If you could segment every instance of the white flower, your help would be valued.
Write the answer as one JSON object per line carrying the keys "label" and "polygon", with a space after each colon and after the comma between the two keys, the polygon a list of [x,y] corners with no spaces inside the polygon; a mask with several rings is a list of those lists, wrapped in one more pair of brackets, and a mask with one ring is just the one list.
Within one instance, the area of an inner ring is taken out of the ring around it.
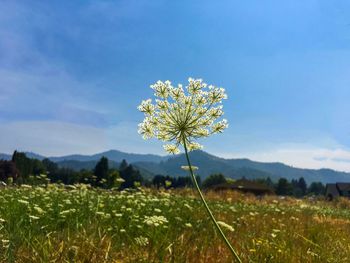
{"label": "white flower", "polygon": [[149,239],[146,237],[140,236],[135,238],[134,237],[136,244],[138,244],[140,246],[147,246],[149,243]]}
{"label": "white flower", "polygon": [[[189,171],[190,169],[190,167],[188,166],[181,166],[181,169]],[[197,170],[200,169],[196,166],[192,166],[194,165],[191,166],[192,170]]]}
{"label": "white flower", "polygon": [[228,125],[226,120],[217,121],[224,113],[221,103],[223,99],[228,99],[224,89],[213,86],[209,86],[200,79],[195,79],[189,78],[185,93],[181,84],[174,88],[169,81],[158,81],[150,87],[155,91],[154,95],[158,97],[153,105],[151,99],[142,101],[138,109],[145,114],[145,119],[139,125],[139,132],[145,139],[156,138],[165,142],[174,142],[174,144],[167,144],[163,146],[168,153],[177,154],[181,151],[178,148],[180,144],[184,146],[184,141],[189,151],[200,149],[203,147],[194,140],[216,133],[221,133]]}
{"label": "white flower", "polygon": [[190,223],[185,223],[185,226],[189,228],[192,228],[192,224]]}
{"label": "white flower", "polygon": [[156,226],[156,227],[160,225],[162,225],[169,222],[167,220],[164,216],[145,216],[145,218],[144,223],[145,223],[150,226]]}
{"label": "white flower", "polygon": [[219,225],[225,228],[231,232],[234,232],[234,228],[230,225],[229,225],[226,223],[222,221],[217,221],[218,225]]}

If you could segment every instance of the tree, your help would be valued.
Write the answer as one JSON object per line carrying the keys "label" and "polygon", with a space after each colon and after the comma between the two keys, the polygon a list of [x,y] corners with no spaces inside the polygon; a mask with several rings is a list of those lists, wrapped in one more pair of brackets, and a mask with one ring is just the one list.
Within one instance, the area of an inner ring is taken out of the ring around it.
{"label": "tree", "polygon": [[320,182],[312,182],[308,189],[308,193],[310,194],[319,195],[324,195],[325,193],[325,188],[324,184],[323,184]]}
{"label": "tree", "polygon": [[300,177],[297,184],[300,189],[301,189],[302,195],[305,195],[307,191],[307,184],[304,178],[302,177]]}
{"label": "tree", "polygon": [[277,195],[291,195],[293,190],[292,184],[288,182],[289,181],[285,178],[280,178],[276,186],[276,190],[275,191]]}
{"label": "tree", "polygon": [[31,161],[25,154],[25,153],[14,151],[13,155],[12,156],[12,162],[14,162],[19,172],[19,176],[24,180],[22,181],[26,181],[31,173],[32,173]]}
{"label": "tree", "polygon": [[109,172],[109,167],[108,160],[107,158],[103,156],[96,165],[94,170],[94,174],[96,178],[96,185],[99,186],[105,186],[106,182],[107,183]]}
{"label": "tree", "polygon": [[120,170],[120,177],[125,181],[121,184],[121,188],[123,189],[126,188],[135,188],[135,183],[142,183],[143,181],[143,179],[139,171],[137,170],[130,164],[124,170]]}
{"label": "tree", "polygon": [[159,189],[160,187],[164,187],[165,185],[165,176],[161,175],[158,175],[154,176],[152,180],[152,184]]}
{"label": "tree", "polygon": [[16,167],[14,162],[10,161],[0,160],[0,181],[7,182],[9,178],[13,178],[12,179],[14,182],[17,178],[19,172],[18,171]]}
{"label": "tree", "polygon": [[125,159],[123,159],[119,167],[119,171],[121,171],[125,170],[128,166],[128,164]]}
{"label": "tree", "polygon": [[114,169],[110,170],[108,175],[107,182],[107,187],[110,188],[114,187],[117,183],[117,179],[120,178],[120,174],[118,170],[117,170]]}
{"label": "tree", "polygon": [[208,177],[204,180],[202,185],[204,189],[205,188],[209,188],[213,186],[225,183],[227,183],[227,181],[223,174],[219,173],[220,174],[213,174]]}

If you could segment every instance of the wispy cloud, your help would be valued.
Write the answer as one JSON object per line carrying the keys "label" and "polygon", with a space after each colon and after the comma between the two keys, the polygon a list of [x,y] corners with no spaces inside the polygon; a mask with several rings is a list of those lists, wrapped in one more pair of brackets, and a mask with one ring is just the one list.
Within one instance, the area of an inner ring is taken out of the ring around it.
{"label": "wispy cloud", "polygon": [[275,145],[273,149],[261,151],[247,152],[238,152],[234,154],[231,153],[223,154],[224,157],[229,158],[249,158],[253,160],[265,162],[281,162],[295,167],[316,169],[331,168],[336,170],[350,172],[350,151],[342,148],[323,148],[315,147],[305,144],[289,144],[288,146],[284,145]]}

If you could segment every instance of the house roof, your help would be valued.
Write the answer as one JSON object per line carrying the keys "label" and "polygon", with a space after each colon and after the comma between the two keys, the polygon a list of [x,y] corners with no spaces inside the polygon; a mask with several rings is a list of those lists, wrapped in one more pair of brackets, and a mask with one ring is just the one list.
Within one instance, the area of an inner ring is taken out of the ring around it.
{"label": "house roof", "polygon": [[245,191],[249,191],[268,192],[273,192],[273,189],[265,185],[252,181],[251,181],[244,179],[240,179],[242,180],[238,180],[232,183],[228,183],[220,184],[214,187],[214,189],[218,190],[227,189],[240,190]]}
{"label": "house roof", "polygon": [[336,183],[336,185],[340,192],[341,191],[350,191],[350,183]]}
{"label": "house roof", "polygon": [[337,184],[327,184],[326,186],[326,190],[327,194],[338,195],[339,195],[339,191],[336,185]]}

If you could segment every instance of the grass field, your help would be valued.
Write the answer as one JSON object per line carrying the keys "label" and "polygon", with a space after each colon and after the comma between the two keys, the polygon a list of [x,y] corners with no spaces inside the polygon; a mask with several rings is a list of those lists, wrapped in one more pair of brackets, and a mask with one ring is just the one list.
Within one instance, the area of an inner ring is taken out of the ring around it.
{"label": "grass field", "polygon": [[[19,188],[0,188],[0,262],[232,262],[231,255],[215,231],[195,193],[190,189],[179,191],[158,191],[144,189],[132,192],[121,192],[90,189],[83,185],[67,187],[50,184],[47,188],[23,186]],[[346,199],[330,203],[319,200],[299,200],[288,198],[282,199],[275,196],[266,197],[261,199],[233,192],[206,193],[209,203],[218,220],[227,223],[222,227],[244,262],[350,262],[350,203]]]}

